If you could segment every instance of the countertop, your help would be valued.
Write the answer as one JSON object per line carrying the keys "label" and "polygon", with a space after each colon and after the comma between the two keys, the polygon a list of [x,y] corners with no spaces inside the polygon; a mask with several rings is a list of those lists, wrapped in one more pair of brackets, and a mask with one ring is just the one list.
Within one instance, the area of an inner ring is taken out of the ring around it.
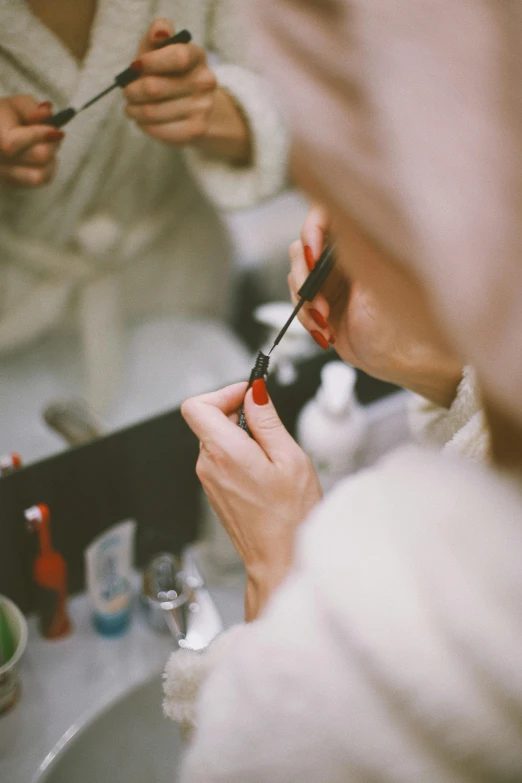
{"label": "countertop", "polygon": [[[39,635],[34,617],[29,617],[29,640],[19,671],[22,687],[21,698],[12,711],[0,717],[0,781],[7,783],[29,783],[48,754],[65,736],[124,693],[157,673],[159,678],[174,644],[170,636],[156,633],[148,626],[140,608],[136,605],[129,631],[123,636],[113,639],[100,636],[92,629],[90,604],[86,595],[82,594],[70,599],[69,608],[75,631],[66,639],[49,641]],[[242,619],[244,578],[240,571],[229,580],[228,586],[208,585],[226,627]]]}
{"label": "countertop", "polygon": [[[73,597],[68,606],[75,629],[69,638],[57,641],[46,641],[39,636],[34,618],[29,618],[29,641],[19,669],[22,686],[21,699],[11,712],[0,717],[0,782],[5,783],[30,783],[42,762],[61,740],[65,741],[78,727],[118,697],[156,674],[160,677],[167,658],[175,646],[170,636],[156,633],[149,628],[139,606],[135,607],[131,627],[125,635],[115,639],[101,637],[92,629],[90,605],[85,594]],[[408,438],[404,394],[396,394],[369,406],[368,430],[362,464],[370,465],[380,456]],[[219,579],[205,568],[205,557],[198,559],[200,568],[226,628],[241,620],[243,615],[244,573],[238,569]],[[204,554],[204,544],[198,544],[198,550]]]}

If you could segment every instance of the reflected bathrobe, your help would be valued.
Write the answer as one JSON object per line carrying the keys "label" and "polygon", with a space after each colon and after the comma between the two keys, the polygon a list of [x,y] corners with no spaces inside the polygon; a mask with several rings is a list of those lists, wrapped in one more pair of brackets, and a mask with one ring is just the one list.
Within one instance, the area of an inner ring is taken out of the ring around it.
{"label": "reflected bathrobe", "polygon": [[123,354],[123,326],[127,318],[151,313],[220,315],[227,297],[227,263],[232,252],[216,208],[243,208],[274,194],[284,186],[288,140],[281,114],[266,83],[244,65],[245,34],[238,25],[237,0],[99,0],[89,48],[82,65],[33,14],[24,0],[0,0],[0,96],[24,93],[53,102],[56,111],[70,105],[77,107],[110,84],[113,77],[134,59],[140,40],[156,16],[171,18],[177,29],[189,28],[195,43],[216,54],[215,72],[220,85],[229,91],[240,107],[253,133],[253,165],[239,167],[208,159],[194,150],[168,147],[142,134],[125,115],[122,91],[116,90],[70,123],[59,153],[59,166],[54,182],[36,190],[0,190],[0,356],[23,348],[54,329],[78,329],[87,367],[87,396],[94,407],[102,410],[113,398],[118,379],[118,367]]}

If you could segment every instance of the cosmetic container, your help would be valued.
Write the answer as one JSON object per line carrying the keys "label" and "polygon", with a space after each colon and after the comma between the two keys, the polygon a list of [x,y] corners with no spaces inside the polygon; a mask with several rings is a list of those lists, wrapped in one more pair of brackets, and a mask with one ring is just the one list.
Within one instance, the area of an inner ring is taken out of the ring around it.
{"label": "cosmetic container", "polygon": [[85,551],[87,586],[93,610],[92,618],[94,629],[103,636],[118,636],[128,629],[131,616],[132,594],[131,578],[132,574],[134,541],[136,525],[135,521],[129,520],[115,525],[96,538]]}
{"label": "cosmetic container", "polygon": [[39,622],[39,629],[43,637],[50,639],[56,639],[67,635],[71,630],[72,626],[67,611],[67,568],[65,560],[60,553],[53,548],[50,533],[50,512],[48,506],[42,503],[24,510],[24,514],[29,531],[38,533],[40,550],[33,564],[33,575],[36,591],[36,606]]}
{"label": "cosmetic container", "polygon": [[321,370],[321,384],[314,398],[305,405],[298,418],[296,434],[298,442],[311,459],[320,481],[323,491],[327,491],[340,480],[357,469],[359,452],[367,430],[366,415],[364,410],[358,402],[354,392],[356,373],[352,367],[341,361],[327,363]]}

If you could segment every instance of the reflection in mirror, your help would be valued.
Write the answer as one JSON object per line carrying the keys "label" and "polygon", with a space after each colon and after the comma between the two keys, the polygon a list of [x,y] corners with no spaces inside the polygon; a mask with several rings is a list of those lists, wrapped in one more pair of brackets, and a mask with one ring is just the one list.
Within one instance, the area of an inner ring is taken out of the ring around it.
{"label": "reflection in mirror", "polygon": [[[161,19],[155,19],[151,0],[133,0],[134,13],[122,15],[118,1],[79,0],[73,10],[57,0],[23,0],[4,18],[0,32],[0,139],[0,400],[0,454],[19,451],[25,464],[179,405],[183,398],[247,376],[252,358],[228,325],[234,317],[231,307],[244,268],[254,261],[286,269],[287,246],[299,233],[306,206],[300,197],[280,195],[286,183],[287,125],[271,92],[251,67],[237,43],[245,38],[236,14],[227,14],[227,3],[163,1]],[[138,77],[124,89],[117,88],[58,130],[45,123],[55,112],[82,106],[132,63]],[[160,45],[182,27],[193,33],[191,43]],[[287,298],[285,286],[264,294]],[[222,60],[205,48],[213,40]]]}

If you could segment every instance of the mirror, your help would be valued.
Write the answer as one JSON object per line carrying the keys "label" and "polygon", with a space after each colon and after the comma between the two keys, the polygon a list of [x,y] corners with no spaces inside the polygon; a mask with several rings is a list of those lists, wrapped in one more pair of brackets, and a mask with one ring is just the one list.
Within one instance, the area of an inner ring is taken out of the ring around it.
{"label": "mirror", "polygon": [[[227,58],[231,41],[244,38],[235,18],[216,20],[205,3],[181,4],[172,0],[171,17],[176,30],[189,29],[193,41],[164,45],[175,30],[152,16],[149,2],[139,3],[135,13],[121,16],[118,3],[81,0],[72,8],[47,0],[23,0],[4,21],[0,33],[1,130],[10,142],[0,154],[0,455],[17,451],[26,465],[74,444],[129,425],[179,405],[183,398],[246,377],[252,356],[229,326],[244,270],[259,265],[264,297],[286,298],[287,245],[298,236],[306,211],[305,200],[289,191],[280,195],[286,181],[287,136],[284,119],[274,99],[238,51]],[[158,80],[162,95],[148,94],[140,77],[146,61],[148,79],[157,77],[155,56],[161,47],[172,68],[172,76]],[[176,62],[180,46],[191,47],[191,69],[182,72],[188,94],[180,95]],[[87,108],[91,98],[107,89],[132,62],[136,77],[123,89],[121,83]],[[204,114],[195,109],[196,83],[200,84],[205,76],[208,104]],[[54,115],[72,106],[74,110],[63,128],[47,123]],[[222,59],[205,46],[212,40]]]}

